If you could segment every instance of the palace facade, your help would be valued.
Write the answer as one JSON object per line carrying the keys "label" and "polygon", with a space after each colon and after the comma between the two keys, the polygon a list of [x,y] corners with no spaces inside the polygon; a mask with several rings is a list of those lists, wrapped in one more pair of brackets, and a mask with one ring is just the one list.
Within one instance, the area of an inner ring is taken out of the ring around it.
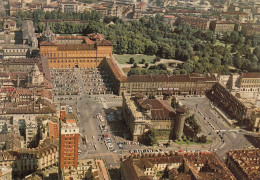
{"label": "palace facade", "polygon": [[73,68],[77,67],[82,68],[89,68],[98,67],[101,61],[107,56],[112,56],[113,46],[111,42],[105,39],[103,35],[99,34],[89,34],[86,36],[60,36],[56,37],[55,41],[50,42],[48,41],[44,41],[40,43],[40,55],[48,57],[49,64],[50,68]]}
{"label": "palace facade", "polygon": [[113,58],[113,57],[109,58],[105,58],[102,62],[100,66],[110,75],[113,85],[113,89],[114,93],[121,95],[124,93],[131,93],[129,94],[141,93],[147,95],[151,94],[156,95],[162,95],[164,91],[168,90],[173,91],[174,96],[183,95],[204,95],[206,91],[210,90],[217,81],[215,75],[211,74],[199,74],[175,75],[164,75],[166,74],[158,75],[135,75],[127,76],[122,72]]}

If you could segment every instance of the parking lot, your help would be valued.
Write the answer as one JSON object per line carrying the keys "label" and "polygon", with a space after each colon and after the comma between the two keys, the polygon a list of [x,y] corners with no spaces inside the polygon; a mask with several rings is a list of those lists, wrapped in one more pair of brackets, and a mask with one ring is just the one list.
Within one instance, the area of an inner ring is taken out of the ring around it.
{"label": "parking lot", "polygon": [[75,74],[74,69],[52,69],[51,72],[52,86],[53,84],[52,92],[53,90],[54,95],[58,96],[59,95],[79,95],[80,92],[78,84],[76,75]]}
{"label": "parking lot", "polygon": [[86,93],[89,94],[111,94],[112,92],[112,84],[109,78],[105,72],[99,68],[89,68],[85,69],[81,69],[82,78],[83,78],[84,85],[86,88]]}

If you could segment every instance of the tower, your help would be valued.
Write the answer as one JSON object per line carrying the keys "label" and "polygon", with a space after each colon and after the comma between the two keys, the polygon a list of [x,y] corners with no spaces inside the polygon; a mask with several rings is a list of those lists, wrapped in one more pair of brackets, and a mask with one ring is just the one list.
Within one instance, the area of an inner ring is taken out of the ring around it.
{"label": "tower", "polygon": [[55,40],[55,35],[51,30],[49,25],[46,21],[46,29],[42,34],[41,41],[49,41],[50,42]]}
{"label": "tower", "polygon": [[78,159],[78,147],[79,131],[79,127],[77,127],[76,122],[77,121],[72,121],[64,123],[62,122],[61,122],[60,141],[60,170],[65,169],[75,168],[77,167]]}
{"label": "tower", "polygon": [[4,31],[4,44],[10,44],[11,42],[10,34],[11,30],[10,23],[11,25],[11,23],[10,19],[5,18],[4,21],[4,29],[3,27]]}
{"label": "tower", "polygon": [[65,120],[66,114],[66,106],[61,106],[60,109],[60,121],[61,121]]}
{"label": "tower", "polygon": [[182,135],[183,135],[183,133],[184,125],[187,113],[187,110],[185,108],[181,107],[180,107],[176,109],[177,116],[176,123],[174,125],[174,139],[180,140]]}

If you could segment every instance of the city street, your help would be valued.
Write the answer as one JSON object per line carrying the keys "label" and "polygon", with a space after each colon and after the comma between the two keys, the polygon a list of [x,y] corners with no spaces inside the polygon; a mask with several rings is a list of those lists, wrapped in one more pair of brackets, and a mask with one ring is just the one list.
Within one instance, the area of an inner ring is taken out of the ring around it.
{"label": "city street", "polygon": [[230,149],[248,148],[248,147],[252,146],[246,136],[250,136],[248,132],[242,130],[231,128],[217,113],[211,106],[211,102],[205,97],[178,97],[178,98],[182,104],[189,108],[191,113],[195,113],[199,124],[200,124],[205,135],[206,135],[216,143],[212,143],[211,149],[216,151],[221,157],[224,157],[226,152]]}

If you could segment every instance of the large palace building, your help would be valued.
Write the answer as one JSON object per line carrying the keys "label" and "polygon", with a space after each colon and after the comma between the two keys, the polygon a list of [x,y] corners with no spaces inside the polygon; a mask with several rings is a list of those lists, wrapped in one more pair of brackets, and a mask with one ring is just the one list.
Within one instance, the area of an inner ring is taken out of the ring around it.
{"label": "large palace building", "polygon": [[50,68],[72,68],[76,67],[83,68],[94,67],[98,67],[100,63],[104,58],[104,57],[112,55],[113,47],[112,43],[104,38],[104,36],[100,34],[89,34],[86,36],[57,36],[54,41],[44,41],[40,43],[40,55],[48,57],[49,64]]}

